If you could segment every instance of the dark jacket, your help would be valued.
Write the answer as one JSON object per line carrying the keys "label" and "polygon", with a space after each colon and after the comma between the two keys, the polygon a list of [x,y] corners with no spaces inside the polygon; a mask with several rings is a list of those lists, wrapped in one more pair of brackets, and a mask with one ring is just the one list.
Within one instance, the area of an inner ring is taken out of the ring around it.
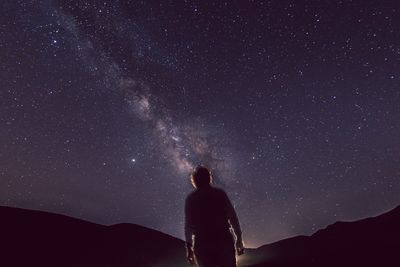
{"label": "dark jacket", "polygon": [[230,230],[232,227],[237,239],[241,240],[241,231],[238,219],[234,209],[229,199],[223,190],[209,186],[195,189],[186,199],[185,206],[185,231],[186,245],[189,249],[193,247],[193,241],[194,239],[196,244],[201,243],[217,242],[223,239],[232,240],[232,236]]}

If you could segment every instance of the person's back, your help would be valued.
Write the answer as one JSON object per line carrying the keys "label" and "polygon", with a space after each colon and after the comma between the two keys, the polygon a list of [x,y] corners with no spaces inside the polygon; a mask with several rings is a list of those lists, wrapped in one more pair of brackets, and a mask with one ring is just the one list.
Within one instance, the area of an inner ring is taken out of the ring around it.
{"label": "person's back", "polygon": [[241,232],[237,217],[233,207],[224,191],[211,186],[211,176],[208,170],[203,167],[197,167],[192,176],[192,183],[197,189],[187,197],[185,205],[185,230],[187,249],[187,254],[189,262],[194,262],[193,251],[196,258],[197,265],[202,267],[205,266],[236,266],[234,241],[230,229],[231,227],[235,233],[236,239],[236,249],[240,255],[243,250],[243,246],[241,236]]}

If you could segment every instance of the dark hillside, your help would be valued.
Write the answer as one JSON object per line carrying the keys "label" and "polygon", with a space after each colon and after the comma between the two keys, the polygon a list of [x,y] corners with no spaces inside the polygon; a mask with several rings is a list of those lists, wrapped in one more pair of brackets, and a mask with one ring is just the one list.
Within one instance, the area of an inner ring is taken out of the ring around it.
{"label": "dark hillside", "polygon": [[[0,266],[75,266],[107,266],[111,267],[134,266],[144,267],[151,266],[187,266],[185,262],[185,251],[183,241],[157,231],[133,224],[121,224],[109,226],[104,226],[65,216],[44,212],[5,207],[0,207],[0,249],[1,253]],[[299,236],[283,240],[254,249],[247,249],[245,255],[239,258],[240,266],[266,266],[271,267],[302,266],[382,266],[389,267],[400,266],[400,260],[398,254],[400,247],[400,206],[382,215],[353,222],[338,222],[318,231],[311,236]]]}
{"label": "dark hillside", "polygon": [[[352,222],[338,222],[333,224],[322,230],[320,230],[311,236],[299,236],[263,246],[249,252],[247,264],[253,266],[266,266],[270,267],[281,266],[387,266],[400,266],[400,257],[398,253],[400,250],[400,206],[384,214],[374,217]],[[257,261],[251,261],[257,258]]]}
{"label": "dark hillside", "polygon": [[0,221],[1,251],[0,266],[145,266],[185,266],[185,253],[183,241],[157,231],[133,224],[121,224],[109,226],[104,226],[65,216],[44,212],[5,207],[0,207]]}

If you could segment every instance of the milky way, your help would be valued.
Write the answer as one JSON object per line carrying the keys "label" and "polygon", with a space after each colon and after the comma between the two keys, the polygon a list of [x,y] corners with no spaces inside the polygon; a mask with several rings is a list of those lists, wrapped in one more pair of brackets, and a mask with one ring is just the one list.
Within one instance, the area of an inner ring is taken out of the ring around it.
{"label": "milky way", "polygon": [[[157,96],[152,94],[151,89],[145,82],[136,80],[129,76],[128,70],[124,72],[118,64],[111,58],[106,56],[101,49],[95,49],[92,41],[83,34],[79,32],[77,23],[72,16],[68,16],[63,12],[53,8],[55,7],[50,5],[53,18],[56,17],[55,22],[73,36],[72,43],[76,50],[77,54],[81,59],[83,64],[89,68],[96,76],[100,76],[104,86],[110,90],[116,90],[124,96],[124,100],[132,110],[135,116],[148,123],[156,138],[158,138],[160,143],[159,148],[168,160],[177,170],[180,175],[187,176],[194,168],[197,164],[202,164],[214,169],[214,171],[218,171],[219,165],[215,163],[214,157],[217,157],[215,148],[209,146],[208,141],[211,137],[207,135],[204,131],[200,132],[188,125],[175,125],[172,118],[168,115],[169,111],[160,104],[157,100]],[[192,162],[198,162],[196,165]]]}
{"label": "milky way", "polygon": [[151,1],[5,1],[1,2],[0,35],[0,204],[56,212],[104,224],[124,222],[140,224],[183,238],[183,205],[185,197],[192,189],[189,180],[190,171],[200,163],[212,168],[216,185],[226,190],[237,210],[247,246],[255,246],[300,234],[309,234],[338,220],[353,220],[381,213],[400,203],[400,7],[396,1],[284,1],[241,1],[237,3],[218,1],[185,1],[179,2]]}

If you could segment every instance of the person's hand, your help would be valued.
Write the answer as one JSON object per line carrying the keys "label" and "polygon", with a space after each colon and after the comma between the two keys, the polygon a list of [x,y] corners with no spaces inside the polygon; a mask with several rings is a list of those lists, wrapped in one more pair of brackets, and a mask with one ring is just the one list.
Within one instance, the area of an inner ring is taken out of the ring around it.
{"label": "person's hand", "polygon": [[187,249],[186,257],[189,264],[191,265],[195,263],[193,250],[190,248]]}
{"label": "person's hand", "polygon": [[243,241],[241,239],[237,239],[239,240],[236,240],[235,249],[236,247],[236,252],[238,256],[243,254],[244,252],[244,248]]}

